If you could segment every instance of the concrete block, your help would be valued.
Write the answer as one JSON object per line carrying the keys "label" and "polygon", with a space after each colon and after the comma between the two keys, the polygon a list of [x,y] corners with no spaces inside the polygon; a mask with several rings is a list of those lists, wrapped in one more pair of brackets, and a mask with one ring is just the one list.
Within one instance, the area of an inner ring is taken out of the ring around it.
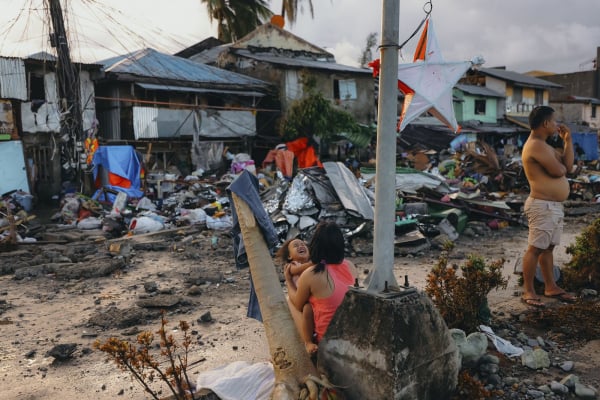
{"label": "concrete block", "polygon": [[390,400],[441,400],[449,398],[456,386],[460,367],[459,352],[442,317],[431,301],[425,294],[412,289],[399,292],[400,296],[374,295],[362,290],[350,289],[334,317],[323,340],[319,343],[318,368],[327,375],[331,382],[343,388],[348,400]]}

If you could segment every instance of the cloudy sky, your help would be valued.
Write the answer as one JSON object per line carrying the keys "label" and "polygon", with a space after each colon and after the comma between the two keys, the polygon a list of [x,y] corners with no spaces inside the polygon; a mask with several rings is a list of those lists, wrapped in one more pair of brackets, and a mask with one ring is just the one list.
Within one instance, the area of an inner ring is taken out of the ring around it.
{"label": "cloudy sky", "polygon": [[[432,16],[444,58],[449,61],[469,60],[476,55],[482,55],[486,61],[485,67],[504,66],[513,71],[545,70],[560,73],[591,69],[600,43],[600,0],[432,0],[433,6]],[[160,51],[174,53],[209,36],[216,36],[216,27],[209,22],[205,8],[199,0],[62,0],[67,26],[72,35],[74,59],[91,62],[147,47],[153,47]],[[381,31],[382,0],[313,0],[315,16],[312,20],[306,8],[294,26],[286,26],[291,32],[333,53],[340,64],[356,65],[369,33]],[[0,0],[0,56],[22,56],[41,50],[49,51],[47,13],[44,9],[42,0]],[[400,43],[408,39],[425,15],[423,0],[400,0]],[[418,36],[409,41],[400,54],[400,62],[410,62]],[[270,0],[273,11],[280,11],[281,0]]]}

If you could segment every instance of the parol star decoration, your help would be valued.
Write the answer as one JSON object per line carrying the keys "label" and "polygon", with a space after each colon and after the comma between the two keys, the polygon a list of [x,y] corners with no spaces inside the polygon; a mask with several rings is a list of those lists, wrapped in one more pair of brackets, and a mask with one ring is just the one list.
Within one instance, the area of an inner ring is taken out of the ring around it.
{"label": "parol star decoration", "polygon": [[[467,70],[473,65],[481,65],[484,59],[477,57],[471,61],[453,62],[444,61],[437,42],[431,18],[427,18],[425,25],[415,51],[413,63],[398,64],[398,87],[405,95],[403,107],[399,122],[399,131],[403,130],[409,123],[425,112],[429,112],[455,132],[459,132],[460,128],[456,120],[453,107],[453,96],[452,91],[454,86]],[[379,59],[369,64],[374,70],[374,75],[378,74]]]}

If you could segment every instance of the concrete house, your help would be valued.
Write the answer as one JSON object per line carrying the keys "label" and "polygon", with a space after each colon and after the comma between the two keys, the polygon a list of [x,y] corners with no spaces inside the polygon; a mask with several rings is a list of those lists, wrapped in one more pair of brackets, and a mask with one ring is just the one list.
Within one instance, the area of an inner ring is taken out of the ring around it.
{"label": "concrete house", "polygon": [[374,121],[376,111],[372,73],[370,69],[354,67],[336,63],[333,54],[293,34],[270,23],[266,23],[234,43],[219,45],[214,47],[204,46],[195,45],[176,54],[197,62],[213,65],[269,82],[279,89],[278,100],[283,114],[293,101],[302,98],[304,90],[304,81],[309,77],[315,79],[318,90],[340,108],[349,112],[359,123],[370,123]]}
{"label": "concrete house", "polygon": [[459,123],[466,121],[474,120],[486,123],[495,123],[499,120],[498,113],[498,103],[504,102],[504,93],[500,93],[486,87],[463,84],[455,84],[453,91],[453,95],[458,101],[454,101],[454,109],[456,118]]}
{"label": "concrete house", "polygon": [[500,119],[505,115],[508,117],[526,117],[533,108],[538,105],[549,105],[549,94],[551,89],[556,88],[561,88],[561,85],[545,80],[501,68],[481,68],[470,71],[465,78],[461,79],[461,83],[484,87],[493,91],[504,94],[504,101],[500,100],[497,104],[497,114]]}
{"label": "concrete house", "polygon": [[591,128],[598,130],[600,130],[600,99],[592,97],[586,97],[572,95],[560,100],[550,100],[550,106],[554,108],[557,115],[557,119],[570,122],[587,125]]}
{"label": "concrete house", "polygon": [[[73,145],[77,145],[73,139],[61,132],[61,119],[67,117],[61,114],[60,95],[56,74],[56,59],[53,55],[41,52],[25,58],[0,57],[0,133],[4,141],[0,141],[0,162],[3,179],[0,185],[0,194],[10,190],[19,189],[46,198],[59,194],[61,187],[61,167],[76,168],[79,161]],[[93,64],[75,64],[80,83],[80,104],[84,132],[92,127],[96,119],[94,80],[100,73],[101,66]]]}
{"label": "concrete house", "polygon": [[561,119],[570,122],[588,125],[588,126],[597,130],[600,129],[600,62],[600,47],[597,47],[596,57],[592,62],[592,68],[588,70],[561,74],[549,74],[544,76],[544,79],[556,83],[562,87],[550,89],[550,104],[559,114]]}
{"label": "concrete house", "polygon": [[[165,169],[171,164],[189,165],[189,156],[194,168],[202,166],[206,169],[212,163],[220,160],[223,147],[229,145],[243,147],[257,134],[256,115],[269,86],[267,82],[244,75],[163,53],[149,48],[99,62],[104,66],[104,77],[96,82],[97,108],[101,137],[109,143],[131,143],[136,149],[154,157],[158,168]],[[208,153],[214,156],[214,160],[205,159]],[[191,167],[181,173],[191,173]]]}

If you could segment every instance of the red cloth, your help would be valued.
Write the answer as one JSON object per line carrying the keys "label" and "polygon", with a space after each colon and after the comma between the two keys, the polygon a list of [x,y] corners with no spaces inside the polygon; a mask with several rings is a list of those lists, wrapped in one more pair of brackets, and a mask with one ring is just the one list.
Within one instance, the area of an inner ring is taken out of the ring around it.
{"label": "red cloth", "polygon": [[294,153],[298,161],[298,168],[306,168],[316,166],[322,167],[322,164],[318,158],[315,151],[314,147],[308,145],[308,137],[302,137],[290,142],[287,142],[286,145],[289,150]]}
{"label": "red cloth", "polygon": [[312,307],[314,316],[316,338],[318,343],[322,339],[337,309],[342,302],[345,295],[348,290],[348,287],[354,283],[354,278],[348,265],[347,261],[343,260],[341,264],[327,264],[323,273],[329,273],[334,285],[334,291],[328,298],[316,298],[313,296],[309,297],[309,301]]}

